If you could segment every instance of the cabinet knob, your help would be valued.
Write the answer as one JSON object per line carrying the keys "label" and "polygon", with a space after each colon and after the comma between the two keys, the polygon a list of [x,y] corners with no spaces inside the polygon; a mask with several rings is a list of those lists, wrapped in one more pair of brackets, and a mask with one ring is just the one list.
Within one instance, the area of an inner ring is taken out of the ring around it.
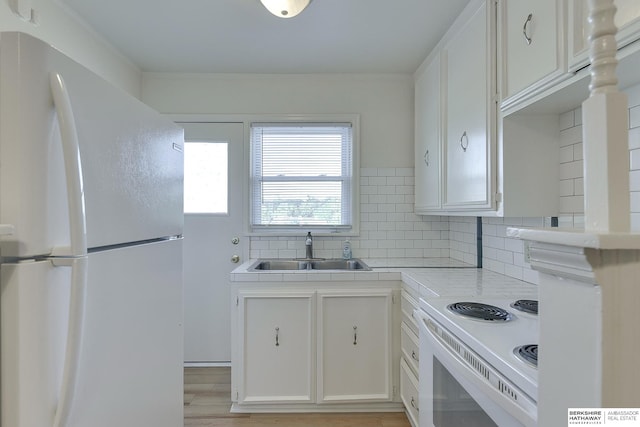
{"label": "cabinet knob", "polygon": [[467,149],[469,145],[469,141],[468,138],[467,133],[468,132],[464,131],[460,139],[460,145],[464,153]]}
{"label": "cabinet knob", "polygon": [[238,263],[240,259],[240,256],[238,255],[233,255],[231,258],[231,262],[236,263]]}
{"label": "cabinet knob", "polygon": [[412,351],[411,358],[415,360],[417,362],[419,362],[419,360],[415,352],[416,351]]}
{"label": "cabinet knob", "polygon": [[235,245],[239,244],[240,240],[240,238],[238,237],[234,237],[231,239],[231,243]]}
{"label": "cabinet knob", "polygon": [[529,35],[529,24],[531,23],[532,19],[532,14],[530,13],[527,18],[523,26],[523,35],[527,44],[527,45],[531,45],[532,41],[532,37],[530,36]]}

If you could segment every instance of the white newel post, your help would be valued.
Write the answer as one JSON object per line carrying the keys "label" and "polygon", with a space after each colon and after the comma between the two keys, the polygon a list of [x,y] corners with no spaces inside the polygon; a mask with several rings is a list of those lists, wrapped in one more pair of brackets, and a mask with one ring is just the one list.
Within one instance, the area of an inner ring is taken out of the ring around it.
{"label": "white newel post", "polygon": [[591,78],[590,97],[582,104],[585,201],[585,230],[509,228],[506,235],[530,241],[531,267],[540,272],[539,302],[538,426],[567,426],[568,408],[640,408],[640,257],[640,233],[630,231],[629,157],[628,138],[628,103],[626,95],[617,89],[615,6],[612,0],[589,0]]}
{"label": "white newel post", "polygon": [[617,31],[614,23],[615,7],[612,0],[589,0],[590,9],[589,20],[591,24],[590,43],[591,77],[590,96],[583,104],[583,126],[585,227],[586,231],[605,232],[628,232],[630,228],[628,122],[628,103],[627,96],[619,91],[617,86],[616,67],[618,62],[616,58],[617,44],[615,38]]}

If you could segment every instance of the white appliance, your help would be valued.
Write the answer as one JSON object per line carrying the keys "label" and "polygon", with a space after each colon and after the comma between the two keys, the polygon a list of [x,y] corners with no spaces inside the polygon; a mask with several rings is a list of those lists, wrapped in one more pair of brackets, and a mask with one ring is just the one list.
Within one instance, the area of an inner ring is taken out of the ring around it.
{"label": "white appliance", "polygon": [[[420,308],[413,313],[419,321],[420,360],[419,423],[420,427],[446,427],[461,426],[474,427],[497,426],[537,426],[537,369],[533,361],[521,358],[518,354],[520,349],[534,351],[537,359],[538,327],[537,315],[517,310],[511,306],[518,298],[492,297],[456,297],[449,296],[420,299]],[[480,305],[480,311],[489,310],[489,317],[495,316],[495,320],[481,320],[451,311],[456,309],[476,311]],[[524,303],[533,300],[519,300]]]}
{"label": "white appliance", "polygon": [[41,41],[23,33],[0,33],[0,225],[1,327],[1,427],[177,427],[183,425],[182,235],[183,139],[182,129]]}

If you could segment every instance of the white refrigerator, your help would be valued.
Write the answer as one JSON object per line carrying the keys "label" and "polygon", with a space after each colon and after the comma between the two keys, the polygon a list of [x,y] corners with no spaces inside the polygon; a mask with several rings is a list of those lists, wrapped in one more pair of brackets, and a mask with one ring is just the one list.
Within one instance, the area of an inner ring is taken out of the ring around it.
{"label": "white refrigerator", "polygon": [[1,427],[177,427],[183,425],[183,329],[182,322],[183,130],[167,119],[41,41],[23,33],[0,33],[0,275]]}

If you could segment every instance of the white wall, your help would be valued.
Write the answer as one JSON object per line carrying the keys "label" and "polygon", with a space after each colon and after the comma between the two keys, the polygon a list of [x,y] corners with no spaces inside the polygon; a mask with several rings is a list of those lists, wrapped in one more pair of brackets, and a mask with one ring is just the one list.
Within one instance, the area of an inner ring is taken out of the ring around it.
{"label": "white wall", "polygon": [[351,113],[360,114],[360,167],[367,168],[414,167],[413,142],[413,80],[411,75],[335,75],[331,74],[315,75],[189,74],[142,73],[142,100],[160,112],[169,113],[236,114],[318,114]]}
{"label": "white wall", "polygon": [[32,6],[36,13],[37,25],[30,22],[26,22],[12,11],[9,5],[9,0],[0,0],[0,31],[19,31],[28,33],[51,44],[75,60],[117,86],[139,98],[140,94],[141,72],[136,66],[101,39],[94,31],[66,11],[54,0],[32,0]]}

